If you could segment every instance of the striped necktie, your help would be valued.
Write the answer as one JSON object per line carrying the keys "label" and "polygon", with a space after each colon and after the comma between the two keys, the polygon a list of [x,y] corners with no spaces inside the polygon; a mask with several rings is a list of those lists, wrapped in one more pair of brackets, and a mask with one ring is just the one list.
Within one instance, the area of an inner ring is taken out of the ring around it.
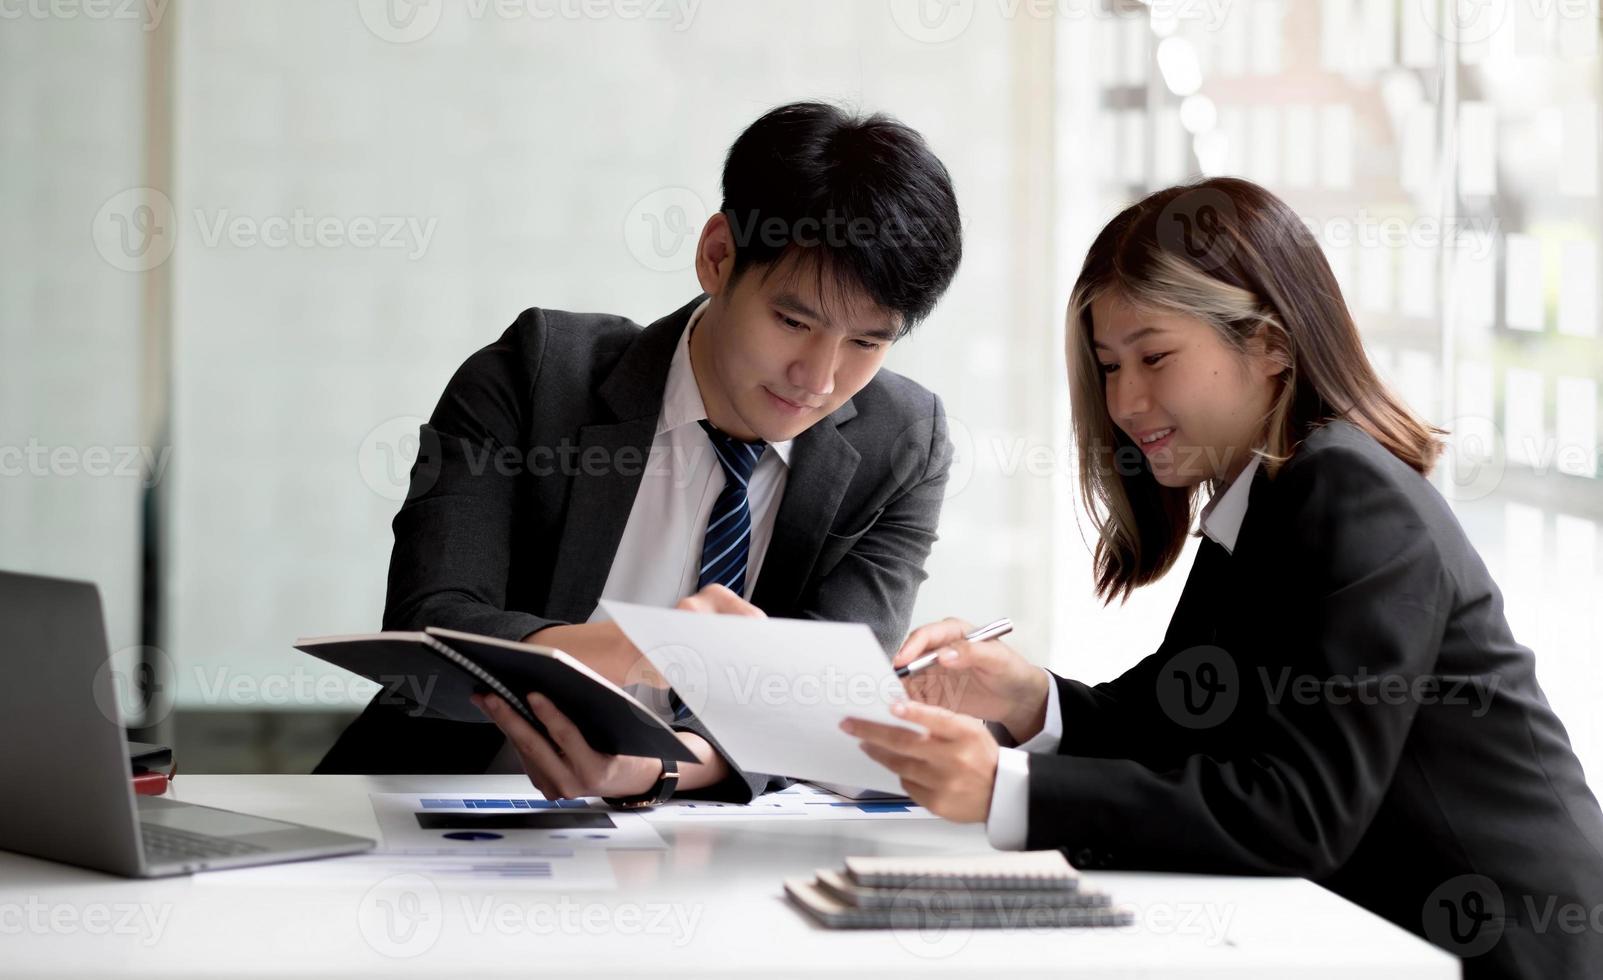
{"label": "striped necktie", "polygon": [[[712,584],[721,584],[744,598],[750,550],[751,526],[748,486],[751,475],[766,446],[762,441],[748,443],[734,439],[716,428],[704,419],[699,423],[706,433],[725,476],[725,484],[713,506],[704,538],[698,577],[698,590]],[[670,689],[669,702],[675,721],[682,720],[692,714],[677,693]]]}
{"label": "striped necktie", "polygon": [[704,539],[698,577],[698,590],[712,584],[723,585],[744,598],[751,538],[751,513],[749,504],[748,485],[752,472],[767,446],[761,441],[749,443],[736,440],[714,427],[705,419],[699,422],[706,433],[725,476],[725,485],[713,505]]}

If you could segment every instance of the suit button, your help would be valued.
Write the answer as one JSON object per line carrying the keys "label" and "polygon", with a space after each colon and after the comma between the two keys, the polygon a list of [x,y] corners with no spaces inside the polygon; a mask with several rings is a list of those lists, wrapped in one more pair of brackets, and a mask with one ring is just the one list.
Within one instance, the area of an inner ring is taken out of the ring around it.
{"label": "suit button", "polygon": [[1071,859],[1071,863],[1078,867],[1091,867],[1094,860],[1094,852],[1089,848],[1080,848]]}

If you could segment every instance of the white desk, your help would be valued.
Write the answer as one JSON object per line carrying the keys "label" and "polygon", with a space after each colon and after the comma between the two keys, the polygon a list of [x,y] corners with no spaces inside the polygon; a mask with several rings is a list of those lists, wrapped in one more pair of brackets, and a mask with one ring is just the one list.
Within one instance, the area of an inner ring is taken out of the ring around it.
{"label": "white desk", "polygon": [[[1087,879],[1138,910],[1137,926],[1110,930],[1014,929],[936,935],[828,931],[786,903],[780,883],[857,854],[932,854],[988,850],[981,827],[912,820],[769,822],[719,817],[702,824],[659,826],[669,850],[609,853],[617,886],[606,892],[496,891],[490,883],[438,888],[425,909],[438,912],[401,943],[372,942],[372,892],[361,886],[229,886],[218,871],[191,879],[127,880],[0,852],[0,976],[397,976],[743,976],[770,978],[838,973],[879,978],[981,975],[1107,977],[1206,976],[1235,978],[1332,977],[1411,980],[1459,977],[1458,960],[1307,881],[1118,873],[1089,874]],[[368,792],[533,793],[522,776],[185,776],[177,780],[175,797],[377,838]]]}

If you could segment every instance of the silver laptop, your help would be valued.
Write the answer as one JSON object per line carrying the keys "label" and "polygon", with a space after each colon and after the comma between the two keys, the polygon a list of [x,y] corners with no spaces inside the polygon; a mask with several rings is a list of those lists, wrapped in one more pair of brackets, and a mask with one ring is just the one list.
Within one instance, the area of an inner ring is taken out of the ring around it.
{"label": "silver laptop", "polygon": [[118,718],[100,597],[93,583],[0,572],[0,783],[8,792],[0,813],[0,848],[131,877],[153,877],[347,854],[373,848],[373,840],[225,810],[134,794],[125,732]]}

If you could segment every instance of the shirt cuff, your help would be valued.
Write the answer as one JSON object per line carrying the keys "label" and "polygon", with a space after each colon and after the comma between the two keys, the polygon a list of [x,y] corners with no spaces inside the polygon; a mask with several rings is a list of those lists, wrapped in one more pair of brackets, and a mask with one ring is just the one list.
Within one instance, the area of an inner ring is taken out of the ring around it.
{"label": "shirt cuff", "polygon": [[1043,729],[1023,745],[1016,743],[1007,728],[999,722],[985,721],[984,725],[1002,747],[1016,747],[1028,752],[1055,753],[1061,741],[1062,733],[1062,723],[1059,696],[1055,677],[1048,670],[1049,690]]}
{"label": "shirt cuff", "polygon": [[1018,747],[1025,752],[1048,753],[1056,753],[1061,743],[1063,732],[1063,722],[1061,714],[1059,691],[1056,677],[1047,670],[1049,689],[1043,728],[1039,733]]}
{"label": "shirt cuff", "polygon": [[1010,747],[1011,738],[1005,727],[994,723],[988,726],[1001,744],[986,830],[989,843],[998,850],[1021,850],[1026,846],[1028,831],[1029,777],[1029,753],[1055,753],[1061,744],[1063,728],[1057,678],[1048,671],[1049,690],[1042,730],[1022,745]]}
{"label": "shirt cuff", "polygon": [[1019,748],[1001,747],[999,753],[989,812],[986,823],[987,837],[992,846],[999,850],[1022,850],[1026,845],[1028,828],[1029,764],[1028,753]]}

